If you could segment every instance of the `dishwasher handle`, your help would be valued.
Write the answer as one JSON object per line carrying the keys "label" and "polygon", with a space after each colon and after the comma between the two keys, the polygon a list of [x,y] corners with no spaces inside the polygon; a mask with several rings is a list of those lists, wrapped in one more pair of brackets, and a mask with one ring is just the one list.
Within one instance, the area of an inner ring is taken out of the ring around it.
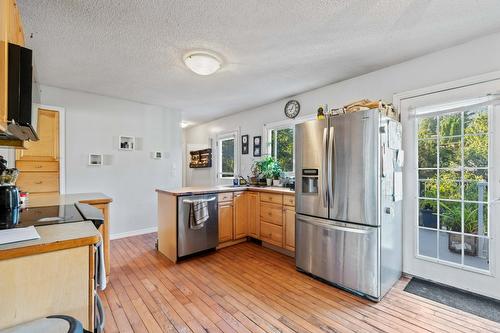
{"label": "dishwasher handle", "polygon": [[186,199],[182,201],[185,204],[191,204],[201,202],[199,203],[207,202],[211,202],[217,199],[215,198],[217,197],[211,197],[213,198],[206,199],[202,199],[194,200]]}

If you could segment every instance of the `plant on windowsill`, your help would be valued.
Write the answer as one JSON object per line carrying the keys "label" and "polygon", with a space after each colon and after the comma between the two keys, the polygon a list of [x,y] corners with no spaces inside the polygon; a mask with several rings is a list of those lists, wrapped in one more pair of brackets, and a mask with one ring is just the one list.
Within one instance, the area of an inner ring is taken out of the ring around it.
{"label": "plant on windowsill", "polygon": [[256,167],[259,171],[260,176],[266,179],[267,186],[271,186],[273,184],[273,180],[278,180],[279,185],[279,179],[281,175],[282,171],[281,167],[279,163],[276,159],[271,156],[266,156],[260,161],[256,162]]}

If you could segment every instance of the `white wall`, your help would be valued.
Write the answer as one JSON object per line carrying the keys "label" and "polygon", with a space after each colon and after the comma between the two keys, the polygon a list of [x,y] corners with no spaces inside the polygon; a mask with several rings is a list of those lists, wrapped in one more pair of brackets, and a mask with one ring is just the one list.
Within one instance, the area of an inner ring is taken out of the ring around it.
{"label": "white wall", "polygon": [[[66,114],[66,167],[66,193],[102,192],[114,198],[110,208],[111,234],[114,235],[142,229],[156,227],[156,188],[169,188],[181,186],[182,170],[181,153],[182,135],[180,127],[180,114],[157,106],[146,105],[108,97],[45,86],[41,86],[41,104],[64,107]],[[138,146],[136,151],[118,151],[118,135],[136,136]],[[88,166],[88,153],[104,154],[105,165],[100,167]],[[161,151],[167,154],[166,158],[159,160],[152,159],[150,155],[154,151]]]}
{"label": "white wall", "polygon": [[[361,76],[307,92],[253,109],[189,128],[185,130],[185,145],[207,144],[210,137],[215,139],[216,133],[241,128],[241,135],[247,134],[251,136],[263,135],[263,127],[265,123],[284,120],[283,108],[287,100],[293,97],[301,103],[301,115],[315,113],[319,104],[327,104],[331,107],[338,107],[362,98],[379,99],[391,102],[394,94],[493,71],[500,69],[500,32],[457,46],[424,56]],[[215,167],[208,169],[185,170],[185,183],[190,186],[210,184],[215,182]],[[249,172],[253,158],[248,155],[241,156],[242,173],[245,177]],[[375,52],[397,52],[397,44],[391,47],[386,46]]]}

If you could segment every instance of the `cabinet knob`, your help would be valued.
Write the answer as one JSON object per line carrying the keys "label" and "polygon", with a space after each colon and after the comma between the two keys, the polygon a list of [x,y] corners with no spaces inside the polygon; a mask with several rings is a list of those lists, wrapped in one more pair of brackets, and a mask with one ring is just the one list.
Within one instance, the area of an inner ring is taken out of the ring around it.
{"label": "cabinet knob", "polygon": [[43,183],[42,181],[38,181],[34,183],[37,184],[39,185]]}

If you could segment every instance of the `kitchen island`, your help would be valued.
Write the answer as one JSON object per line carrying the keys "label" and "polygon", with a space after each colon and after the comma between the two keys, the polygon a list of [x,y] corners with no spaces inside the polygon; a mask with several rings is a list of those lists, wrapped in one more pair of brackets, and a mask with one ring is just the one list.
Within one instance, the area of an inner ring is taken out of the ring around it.
{"label": "kitchen island", "polygon": [[215,186],[211,187],[187,187],[176,189],[157,189],[158,197],[158,251],[175,263],[179,258],[178,244],[179,238],[183,239],[184,235],[179,235],[179,230],[180,217],[190,215],[180,213],[181,201],[188,196],[205,195],[212,195],[217,198],[218,248],[232,245],[243,242],[251,238],[261,241],[262,245],[277,251],[293,256],[295,248],[295,191],[286,188],[243,186],[239,187],[225,186]]}
{"label": "kitchen island", "polygon": [[101,210],[104,217],[104,222],[99,229],[99,231],[102,235],[104,246],[104,250],[106,271],[109,276],[110,268],[110,243],[109,232],[110,228],[109,211],[109,204],[114,200],[105,194],[97,192],[92,192],[90,193],[74,193],[70,194],[48,193],[44,193],[30,194],[27,204],[27,209],[31,208],[66,205],[78,203],[83,203],[91,205]]}
{"label": "kitchen island", "polygon": [[72,316],[80,321],[86,330],[93,331],[94,288],[93,284],[94,268],[94,245],[98,243],[100,239],[99,233],[92,222],[80,222],[39,226],[35,227],[40,237],[39,239],[0,245],[0,313],[0,330],[24,322],[54,314],[63,314]]}

